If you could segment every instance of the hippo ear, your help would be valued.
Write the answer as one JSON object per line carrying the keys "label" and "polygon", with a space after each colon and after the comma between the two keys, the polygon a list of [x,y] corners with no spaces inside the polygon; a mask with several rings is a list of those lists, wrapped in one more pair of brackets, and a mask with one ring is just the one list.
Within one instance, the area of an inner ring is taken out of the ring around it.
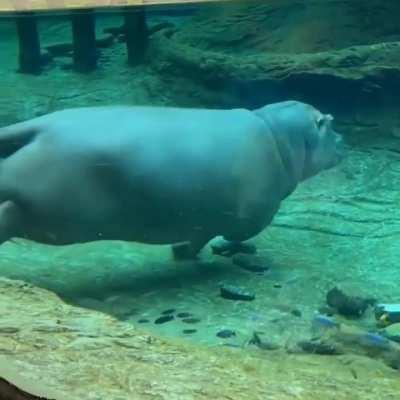
{"label": "hippo ear", "polygon": [[324,125],[325,121],[324,115],[318,115],[316,119],[316,125],[318,130],[322,129],[323,125]]}
{"label": "hippo ear", "polygon": [[318,144],[322,137],[324,136],[331,124],[331,121],[333,121],[333,116],[329,114],[324,114],[317,112],[314,116],[314,120],[315,124],[313,128],[307,138],[306,141],[307,148],[314,149]]}
{"label": "hippo ear", "polygon": [[316,124],[318,129],[320,130],[326,125],[330,125],[334,118],[333,117],[331,114],[318,114],[316,117]]}

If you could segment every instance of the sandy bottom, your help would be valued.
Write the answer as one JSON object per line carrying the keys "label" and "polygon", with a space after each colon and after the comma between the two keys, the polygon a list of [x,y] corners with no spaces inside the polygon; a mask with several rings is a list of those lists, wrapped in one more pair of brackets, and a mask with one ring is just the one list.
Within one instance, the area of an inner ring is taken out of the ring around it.
{"label": "sandy bottom", "polygon": [[[270,341],[284,346],[288,341],[296,342],[309,335],[311,321],[320,307],[324,305],[327,291],[337,285],[350,294],[376,298],[382,302],[398,301],[397,282],[400,276],[396,261],[400,250],[394,239],[398,231],[397,191],[392,189],[400,166],[397,154],[386,149],[378,149],[379,143],[375,143],[370,149],[363,146],[353,148],[345,162],[333,170],[325,172],[301,186],[283,205],[273,224],[251,242],[257,246],[259,257],[269,270],[262,274],[242,270],[227,258],[213,255],[208,245],[197,262],[172,262],[169,246],[150,246],[118,242],[106,242],[60,247],[44,246],[25,241],[4,244],[0,249],[1,259],[1,274],[5,277],[24,280],[53,291],[71,303],[102,311],[165,336],[181,336],[193,341],[208,344],[230,343],[240,345],[251,337],[254,331],[263,331]],[[220,296],[220,284],[231,284],[253,292],[257,298],[250,302],[226,300]],[[376,324],[371,310],[360,320],[351,322],[371,330]],[[163,324],[154,324],[164,311],[172,309],[176,318]],[[224,328],[236,331],[236,336],[228,340],[217,338],[216,333]],[[185,322],[176,314],[189,312],[194,320]],[[188,328],[197,332],[184,333]]]}

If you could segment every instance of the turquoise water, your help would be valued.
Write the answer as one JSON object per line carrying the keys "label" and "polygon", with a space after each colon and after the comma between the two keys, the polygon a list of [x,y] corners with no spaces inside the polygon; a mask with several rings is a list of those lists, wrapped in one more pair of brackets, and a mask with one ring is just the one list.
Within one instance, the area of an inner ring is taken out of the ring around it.
{"label": "turquoise water", "polygon": [[[274,1],[201,6],[149,8],[143,11],[85,11],[74,17],[77,34],[73,40],[71,19],[64,13],[20,17],[20,26],[37,26],[41,59],[34,73],[19,58],[21,51],[14,16],[0,18],[1,87],[0,98],[0,124],[4,127],[70,108],[106,106],[97,114],[84,113],[55,114],[30,130],[27,138],[16,128],[17,139],[8,139],[6,130],[0,130],[0,152],[3,159],[0,180],[1,216],[0,276],[25,281],[54,292],[70,304],[106,313],[165,338],[181,338],[196,345],[216,346],[227,345],[246,351],[249,342],[261,352],[265,346],[282,350],[330,354],[331,348],[347,355],[357,354],[398,369],[398,346],[392,334],[387,346],[385,328],[397,329],[394,314],[381,324],[373,314],[377,303],[400,303],[398,262],[400,143],[399,84],[400,38],[398,2],[324,1]],[[256,254],[242,254],[245,265],[237,265],[238,258],[214,254],[211,245],[221,236],[240,231],[242,221],[255,215],[242,239],[255,246]],[[197,236],[199,230],[211,231],[196,260],[174,261],[170,244]],[[343,159],[330,163],[334,150],[332,128],[342,136],[347,150]],[[290,100],[312,104],[313,109],[298,104],[269,110],[265,118],[253,110]],[[25,55],[35,62],[33,30],[24,39],[21,30],[19,40],[25,42]],[[163,113],[171,108],[221,110],[221,117],[199,111]],[[144,111],[108,112],[114,106],[151,106]],[[116,167],[93,173],[89,158]],[[95,24],[96,47],[88,45],[88,20]],[[221,287],[233,287],[235,300],[221,296]],[[34,163],[30,165],[29,146],[40,146]],[[309,163],[319,167],[303,182]],[[315,318],[329,327],[315,333]],[[52,134],[63,138],[54,148]],[[236,211],[233,219],[222,216]],[[133,51],[128,62],[128,46]],[[230,209],[217,209],[220,203]],[[85,49],[78,58],[78,47]]]}

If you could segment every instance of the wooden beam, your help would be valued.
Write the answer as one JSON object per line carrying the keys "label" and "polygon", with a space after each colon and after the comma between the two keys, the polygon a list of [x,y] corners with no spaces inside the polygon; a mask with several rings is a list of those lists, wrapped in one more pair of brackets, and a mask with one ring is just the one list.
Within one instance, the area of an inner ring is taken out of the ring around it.
{"label": "wooden beam", "polygon": [[113,7],[155,5],[169,5],[174,4],[176,5],[183,4],[208,3],[221,1],[219,0],[0,0],[0,12],[37,11],[44,10],[64,10],[80,8],[90,8]]}
{"label": "wooden beam", "polygon": [[148,26],[147,28],[145,9],[141,7],[133,11],[129,10],[125,10],[124,15],[124,26],[128,58],[128,65],[133,66],[140,65],[144,60],[147,48],[148,40]]}
{"label": "wooden beam", "polygon": [[97,67],[97,53],[95,31],[95,16],[91,9],[85,9],[85,11],[72,11],[71,18],[72,22],[73,42],[73,53],[74,69],[78,72],[89,72],[93,70]]}
{"label": "wooden beam", "polygon": [[40,41],[37,26],[37,22],[34,13],[28,12],[22,12],[20,18],[16,18],[19,46],[19,73],[39,74],[41,71],[41,58]]}

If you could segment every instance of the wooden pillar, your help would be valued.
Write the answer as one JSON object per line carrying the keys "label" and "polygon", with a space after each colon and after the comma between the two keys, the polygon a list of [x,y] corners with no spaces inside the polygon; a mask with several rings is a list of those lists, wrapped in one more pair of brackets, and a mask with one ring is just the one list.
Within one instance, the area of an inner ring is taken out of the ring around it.
{"label": "wooden pillar", "polygon": [[148,26],[147,26],[145,10],[143,7],[139,7],[130,10],[128,9],[124,11],[124,22],[128,60],[128,64],[131,66],[135,66],[144,62],[144,60],[148,44]]}
{"label": "wooden pillar", "polygon": [[25,13],[20,13],[16,19],[16,23],[19,43],[19,73],[40,74],[41,70],[41,55],[39,34],[38,33],[36,16],[31,12],[23,12]]}
{"label": "wooden pillar", "polygon": [[93,10],[87,10],[80,10],[72,12],[73,52],[73,59],[74,69],[79,72],[89,72],[96,69],[98,55],[96,46],[95,27],[95,16]]}

